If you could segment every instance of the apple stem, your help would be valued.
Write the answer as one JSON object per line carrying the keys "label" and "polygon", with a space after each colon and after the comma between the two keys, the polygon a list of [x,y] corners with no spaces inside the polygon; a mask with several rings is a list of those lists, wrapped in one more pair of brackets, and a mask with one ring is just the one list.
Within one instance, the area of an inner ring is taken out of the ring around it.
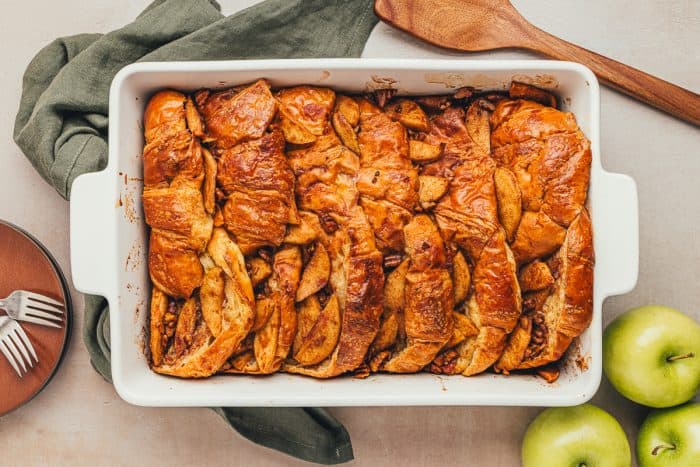
{"label": "apple stem", "polygon": [[656,446],[652,451],[651,454],[655,456],[659,454],[661,452],[665,450],[675,450],[676,446],[672,444],[670,445],[662,445],[664,444]]}
{"label": "apple stem", "polygon": [[672,362],[678,360],[689,358],[694,358],[695,356],[694,352],[689,352],[689,353],[667,357],[667,362]]}

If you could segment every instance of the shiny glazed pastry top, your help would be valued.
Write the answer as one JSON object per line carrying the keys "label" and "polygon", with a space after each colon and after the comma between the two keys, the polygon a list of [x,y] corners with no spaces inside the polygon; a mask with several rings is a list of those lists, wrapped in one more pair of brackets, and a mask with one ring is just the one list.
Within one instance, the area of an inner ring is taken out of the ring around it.
{"label": "shiny glazed pastry top", "polygon": [[534,369],[550,381],[557,378],[556,362],[591,322],[594,260],[591,221],[585,207],[591,160],[590,145],[571,114],[557,110],[554,95],[516,82],[507,93],[476,93],[465,87],[452,96],[397,97],[387,89],[368,96],[345,96],[327,88],[300,86],[273,91],[264,79],[251,84],[221,91],[202,90],[190,95],[166,89],[150,99],[144,116],[144,213],[150,229],[149,268],[152,284],[149,337],[150,363],[155,372],[181,377],[206,377],[217,373],[248,374],[293,373],[321,378],[350,374],[429,372],[470,376],[489,370],[506,374]]}

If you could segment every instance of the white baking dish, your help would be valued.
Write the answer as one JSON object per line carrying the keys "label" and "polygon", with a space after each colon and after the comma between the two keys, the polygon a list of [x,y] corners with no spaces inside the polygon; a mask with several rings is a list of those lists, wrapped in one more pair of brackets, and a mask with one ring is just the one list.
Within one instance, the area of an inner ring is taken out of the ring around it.
{"label": "white baking dish", "polygon": [[[549,61],[479,61],[322,59],[300,60],[143,63],[128,66],[119,72],[112,83],[110,99],[109,162],[106,170],[77,177],[72,188],[71,213],[71,253],[73,280],[78,291],[106,296],[110,304],[112,374],[118,394],[129,403],[148,406],[266,406],[463,405],[522,405],[555,406],[580,404],[591,398],[599,386],[602,365],[601,336],[601,309],[605,297],[630,291],[636,283],[638,266],[638,220],[636,183],[628,176],[608,173],[602,169],[599,142],[599,86],[592,72],[579,64]],[[573,345],[559,381],[550,385],[531,375],[501,376],[487,373],[477,377],[417,375],[374,375],[362,380],[346,376],[326,381],[279,373],[268,377],[219,376],[204,380],[182,380],[155,374],[149,369],[144,350],[150,288],[147,267],[147,232],[141,209],[143,136],[141,123],[144,107],[151,94],[163,87],[191,91],[201,88],[222,88],[249,82],[263,76],[275,87],[314,83],[354,94],[389,85],[406,94],[448,94],[452,88],[469,85],[484,89],[506,89],[511,80],[528,80],[557,92],[565,109],[574,112],[583,131],[591,139],[593,158],[589,202],[594,228],[594,241],[596,253],[593,324]]]}

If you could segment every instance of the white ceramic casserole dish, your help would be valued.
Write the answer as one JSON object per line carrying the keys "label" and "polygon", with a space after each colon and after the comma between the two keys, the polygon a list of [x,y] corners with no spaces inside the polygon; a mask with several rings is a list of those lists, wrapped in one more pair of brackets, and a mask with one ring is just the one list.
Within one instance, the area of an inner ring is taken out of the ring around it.
{"label": "white ceramic casserole dish", "polygon": [[[606,297],[630,291],[636,283],[638,267],[638,218],[636,185],[630,177],[602,170],[599,140],[599,87],[593,72],[579,64],[550,61],[469,61],[357,59],[311,59],[299,60],[141,63],[124,67],[113,80],[110,97],[109,160],[106,170],[77,177],[72,188],[71,213],[71,254],[73,281],[78,291],[105,296],[110,306],[112,375],[117,392],[129,403],[147,406],[305,406],[430,405],[518,405],[559,406],[579,404],[591,398],[599,386],[602,368],[602,303]],[[365,379],[342,377],[330,380],[317,380],[296,375],[278,374],[266,377],[240,376],[218,376],[203,380],[185,380],[159,375],[149,369],[145,351],[150,285],[147,267],[147,230],[141,210],[143,133],[142,120],[145,104],[154,92],[167,87],[190,92],[200,88],[226,88],[264,77],[275,87],[308,84],[326,86],[348,93],[359,93],[382,87],[393,87],[403,94],[419,95],[448,93],[460,86],[504,90],[514,78],[551,89],[559,96],[565,110],[573,111],[585,135],[590,138],[593,158],[588,202],[594,226],[595,268],[593,320],[591,326],[574,344],[566,356],[561,377],[554,385],[530,375],[435,376],[427,373],[411,375],[373,375]]]}

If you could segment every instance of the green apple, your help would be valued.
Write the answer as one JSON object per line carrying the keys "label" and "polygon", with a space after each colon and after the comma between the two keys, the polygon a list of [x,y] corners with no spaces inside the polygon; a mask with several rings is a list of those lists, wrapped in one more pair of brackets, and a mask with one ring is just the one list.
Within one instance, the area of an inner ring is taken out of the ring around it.
{"label": "green apple", "polygon": [[591,404],[585,404],[577,406],[546,409],[535,418],[526,431],[522,447],[522,467],[630,467],[631,463],[630,448],[625,434],[618,422],[607,412]]}
{"label": "green apple", "polygon": [[620,316],[606,328],[603,339],[603,367],[606,375],[612,384],[623,396],[637,403],[656,408],[670,407],[686,402],[692,398],[700,385],[700,324],[677,310],[665,306],[651,305],[633,309]]}
{"label": "green apple", "polygon": [[637,440],[637,457],[641,467],[700,466],[700,403],[690,403],[683,406],[652,411],[641,426]]}

